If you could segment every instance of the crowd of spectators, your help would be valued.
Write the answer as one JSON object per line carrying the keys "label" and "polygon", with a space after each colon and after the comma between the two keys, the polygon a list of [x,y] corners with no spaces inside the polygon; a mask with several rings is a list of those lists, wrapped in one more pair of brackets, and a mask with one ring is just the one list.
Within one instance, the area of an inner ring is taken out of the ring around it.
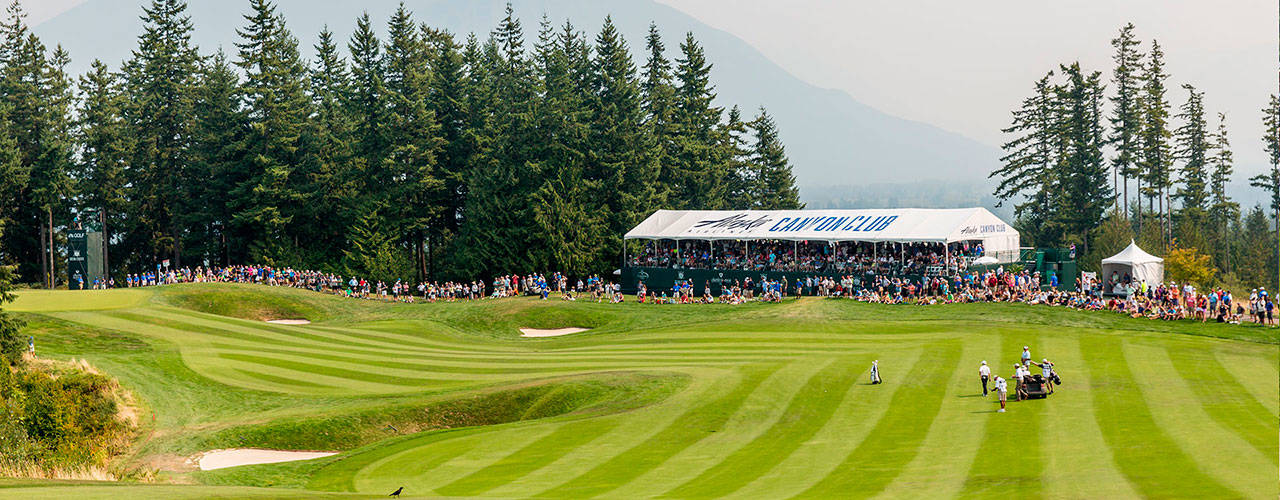
{"label": "crowd of spectators", "polygon": [[983,255],[984,250],[980,244],[957,243],[949,245],[934,243],[797,242],[789,241],[757,241],[743,242],[728,240],[714,241],[684,240],[648,242],[639,254],[627,257],[631,267],[690,269],[714,269],[760,271],[792,271],[883,276],[911,275],[915,276],[951,274],[964,271],[972,260]]}
{"label": "crowd of spectators", "polygon": [[[1059,290],[1052,276],[1047,288],[1039,273],[1007,270],[1002,267],[982,272],[968,270],[948,277],[858,273],[825,276],[813,275],[795,281],[745,278],[701,283],[700,291],[692,280],[676,281],[670,288],[642,282],[637,283],[636,300],[645,304],[778,302],[790,297],[812,296],[851,299],[869,303],[924,305],[959,303],[1004,302],[1110,311],[1138,318],[1170,320],[1189,319],[1205,322],[1277,324],[1275,305],[1266,288],[1254,289],[1246,301],[1221,288],[1201,292],[1189,284],[1151,284],[1114,277],[1106,280],[1082,279],[1075,292]],[[405,280],[386,282],[329,273],[259,266],[185,268],[127,275],[124,286],[141,287],[180,283],[217,282],[251,283],[307,289],[346,297],[407,302],[463,301],[528,295],[572,301],[588,299],[598,302],[620,303],[626,301],[619,285],[595,275],[573,280],[561,272],[501,275],[487,282],[482,280],[411,283]],[[115,281],[93,284],[96,289],[115,287]],[[1116,287],[1118,280],[1127,284]]]}

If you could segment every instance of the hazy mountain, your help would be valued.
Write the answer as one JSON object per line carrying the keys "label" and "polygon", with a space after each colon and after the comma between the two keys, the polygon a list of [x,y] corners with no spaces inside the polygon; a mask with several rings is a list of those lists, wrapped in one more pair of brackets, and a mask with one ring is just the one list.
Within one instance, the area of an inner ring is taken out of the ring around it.
{"label": "hazy mountain", "polygon": [[[634,51],[641,52],[650,20],[662,29],[670,58],[675,59],[684,33],[691,30],[704,45],[710,61],[714,63],[713,78],[722,105],[740,104],[746,115],[752,115],[763,105],[776,117],[805,198],[810,198],[804,187],[828,187],[841,185],[856,186],[868,183],[907,183],[961,180],[980,182],[998,161],[998,149],[930,125],[894,117],[863,104],[844,92],[815,87],[792,76],[734,35],[707,26],[672,8],[647,0],[528,0],[512,2],[525,23],[526,43],[535,41],[538,21],[544,13],[558,26],[568,18],[581,30],[594,34],[606,15],[611,15]],[[143,0],[91,0],[37,26],[35,30],[49,45],[60,43],[72,53],[74,72],[83,72],[93,59],[101,59],[116,67],[129,56],[140,30]],[[381,27],[399,2],[392,0],[277,0],[278,8],[309,55],[318,31],[326,24],[344,41],[354,27],[356,17],[366,10]],[[461,34],[475,32],[484,37],[501,18],[506,0],[405,0],[417,20]],[[194,40],[205,54],[221,49],[234,55],[237,28],[243,25],[248,2],[238,0],[189,0],[189,11],[196,28]]]}

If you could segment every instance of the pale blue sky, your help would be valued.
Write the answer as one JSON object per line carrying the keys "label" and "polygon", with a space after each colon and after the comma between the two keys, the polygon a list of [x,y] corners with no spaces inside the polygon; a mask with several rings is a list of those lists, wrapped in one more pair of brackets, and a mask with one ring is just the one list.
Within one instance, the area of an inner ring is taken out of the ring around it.
{"label": "pale blue sky", "polygon": [[[1007,124],[1009,112],[1028,91],[1033,81],[1056,64],[1078,59],[1088,67],[1108,72],[1111,48],[1107,42],[1124,22],[1133,22],[1141,39],[1158,38],[1164,46],[1173,83],[1170,95],[1176,106],[1185,96],[1179,85],[1190,82],[1206,92],[1206,105],[1212,112],[1225,111],[1244,175],[1262,166],[1260,110],[1279,84],[1277,56],[1278,18],[1276,0],[1233,0],[1222,2],[1195,0],[1085,0],[1070,2],[1028,2],[1024,0],[987,0],[976,2],[892,0],[857,1],[815,0],[657,0],[692,15],[707,24],[739,36],[798,77],[822,86],[846,91],[860,101],[899,116],[931,123],[997,146],[1003,139],[998,129]],[[86,0],[22,0],[34,25]]]}

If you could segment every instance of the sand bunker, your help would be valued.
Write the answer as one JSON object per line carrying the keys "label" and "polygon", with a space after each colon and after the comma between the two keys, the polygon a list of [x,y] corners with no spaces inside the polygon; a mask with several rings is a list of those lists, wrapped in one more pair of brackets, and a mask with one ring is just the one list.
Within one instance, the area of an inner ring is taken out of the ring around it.
{"label": "sand bunker", "polygon": [[584,332],[588,331],[590,329],[581,328],[541,329],[521,328],[521,336],[532,338],[555,337]]}
{"label": "sand bunker", "polygon": [[336,452],[307,452],[255,449],[229,449],[227,450],[216,450],[204,453],[195,457],[200,470],[212,470],[245,465],[266,464],[314,459],[336,455]]}
{"label": "sand bunker", "polygon": [[311,324],[310,320],[302,319],[277,319],[275,320],[267,320],[266,322],[273,324],[286,325],[304,325]]}

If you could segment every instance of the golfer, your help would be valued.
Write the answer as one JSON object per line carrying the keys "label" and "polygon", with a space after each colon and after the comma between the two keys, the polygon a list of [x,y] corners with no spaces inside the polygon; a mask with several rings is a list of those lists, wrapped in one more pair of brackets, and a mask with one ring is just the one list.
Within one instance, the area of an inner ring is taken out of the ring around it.
{"label": "golfer", "polygon": [[988,383],[990,375],[990,369],[987,365],[986,360],[982,361],[979,369],[979,373],[983,391],[983,395],[985,398],[988,394]]}
{"label": "golfer", "polygon": [[874,360],[871,369],[870,374],[871,384],[878,384],[882,383],[878,369],[878,360]]}
{"label": "golfer", "polygon": [[1024,346],[1023,351],[1021,355],[1021,362],[1023,366],[1028,366],[1031,361],[1031,355],[1029,351],[1029,346]]}
{"label": "golfer", "polygon": [[1007,385],[1005,380],[997,375],[995,379],[995,390],[997,393],[1001,408],[997,412],[1004,413],[1005,411],[1006,402],[1007,396]]}

